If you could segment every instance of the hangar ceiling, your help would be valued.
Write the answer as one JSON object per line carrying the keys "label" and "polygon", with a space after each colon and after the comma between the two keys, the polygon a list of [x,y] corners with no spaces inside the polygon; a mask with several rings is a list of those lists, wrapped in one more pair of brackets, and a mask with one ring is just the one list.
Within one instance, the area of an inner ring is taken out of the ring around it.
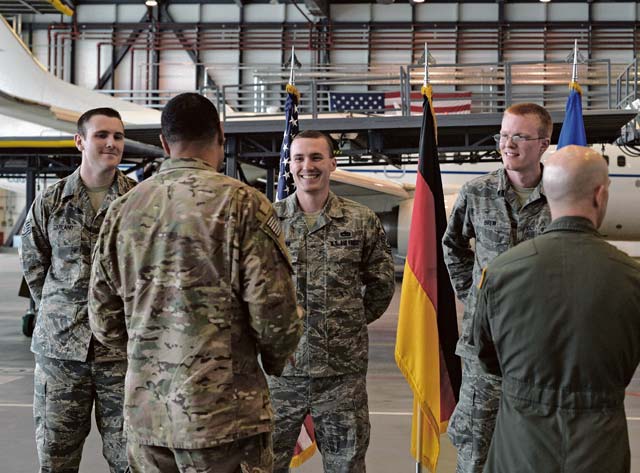
{"label": "hangar ceiling", "polygon": [[72,2],[67,0],[52,1],[44,0],[0,0],[0,13],[4,16],[8,16],[32,14],[50,14],[61,13],[60,7],[64,7],[68,8],[72,7]]}
{"label": "hangar ceiling", "polygon": [[[330,5],[338,3],[371,4],[396,4],[439,3],[452,3],[445,0],[357,0],[340,1],[324,0],[158,0],[158,2],[166,5],[171,4],[234,4],[240,7],[252,4],[290,4],[305,5],[308,11],[312,14],[319,17],[327,17]],[[38,14],[53,14],[60,13],[71,14],[75,6],[82,5],[121,4],[140,4],[145,0],[0,0],[0,14],[7,16]],[[541,0],[466,0],[456,3],[497,3],[501,4],[526,3],[537,3]],[[563,3],[601,3],[606,2],[613,3],[624,2],[629,0],[562,0]]]}

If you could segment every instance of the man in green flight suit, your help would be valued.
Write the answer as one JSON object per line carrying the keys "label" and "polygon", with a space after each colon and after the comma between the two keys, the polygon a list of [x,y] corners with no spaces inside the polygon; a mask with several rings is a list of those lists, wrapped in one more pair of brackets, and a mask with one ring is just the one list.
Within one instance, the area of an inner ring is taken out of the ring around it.
{"label": "man in green flight suit", "polygon": [[606,242],[597,231],[605,216],[609,183],[607,163],[600,154],[589,148],[571,145],[563,148],[546,160],[543,181],[553,220],[542,235],[523,243],[499,256],[488,266],[482,279],[474,322],[474,343],[482,366],[489,373],[502,377],[502,394],[496,426],[484,473],[528,473],[595,472],[628,473],[630,469],[629,441],[624,406],[625,388],[630,382],[640,360],[640,265],[627,255]]}

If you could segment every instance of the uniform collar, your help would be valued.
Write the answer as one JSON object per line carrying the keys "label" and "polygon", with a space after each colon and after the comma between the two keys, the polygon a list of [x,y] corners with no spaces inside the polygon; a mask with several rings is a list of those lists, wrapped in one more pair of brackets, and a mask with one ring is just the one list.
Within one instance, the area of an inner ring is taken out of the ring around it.
{"label": "uniform collar", "polygon": [[[505,167],[500,167],[498,170],[498,195],[504,196],[508,188],[514,188],[508,178]],[[529,201],[533,201],[538,199],[543,196],[546,197],[543,186],[541,177],[539,182],[533,191],[529,200]],[[544,172],[544,165],[540,162],[541,172]]]}
{"label": "uniform collar", "polygon": [[597,230],[591,221],[585,217],[577,216],[565,216],[553,220],[545,229],[544,233],[547,233],[555,231],[565,231],[589,233],[595,235],[602,236]]}
{"label": "uniform collar", "polygon": [[62,196],[63,199],[76,195],[84,184],[83,183],[80,176],[80,167],[78,166],[74,172],[66,178],[65,184],[63,189]]}
{"label": "uniform collar", "polygon": [[[67,177],[65,183],[62,194],[62,199],[66,199],[74,196],[78,196],[82,188],[86,187],[80,176],[80,167],[78,167],[72,174]],[[126,189],[126,176],[118,169],[116,169],[115,178],[108,190],[115,188],[117,195],[121,195],[125,193],[124,189]]]}
{"label": "uniform collar", "polygon": [[175,169],[183,169],[188,168],[205,170],[217,172],[215,168],[201,159],[195,158],[178,157],[176,158],[168,158],[162,163],[160,167],[159,172],[164,172]]}
{"label": "uniform collar", "polygon": [[[343,213],[339,198],[331,191],[329,191],[328,199],[321,213],[331,218],[342,218]],[[303,212],[299,205],[296,195],[296,192],[288,197],[283,201],[285,205],[284,212],[282,213],[282,217],[293,217],[295,214]]]}

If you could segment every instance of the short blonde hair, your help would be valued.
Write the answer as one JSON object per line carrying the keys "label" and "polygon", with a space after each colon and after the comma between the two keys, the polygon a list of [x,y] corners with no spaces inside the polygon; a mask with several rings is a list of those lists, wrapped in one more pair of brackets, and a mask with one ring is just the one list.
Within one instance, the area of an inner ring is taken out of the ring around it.
{"label": "short blonde hair", "polygon": [[518,116],[533,115],[537,117],[540,124],[538,131],[541,137],[551,138],[553,131],[553,123],[549,112],[543,107],[534,103],[518,103],[520,104],[515,104],[507,108],[504,113],[509,113]]}

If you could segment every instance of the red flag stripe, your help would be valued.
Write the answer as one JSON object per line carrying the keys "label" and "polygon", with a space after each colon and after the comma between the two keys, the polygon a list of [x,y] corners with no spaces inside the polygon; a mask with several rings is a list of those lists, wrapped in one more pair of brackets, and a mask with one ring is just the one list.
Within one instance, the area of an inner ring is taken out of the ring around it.
{"label": "red flag stripe", "polygon": [[437,312],[438,302],[437,289],[438,285],[437,276],[437,244],[435,234],[436,224],[434,210],[434,196],[421,173],[417,173],[416,182],[416,187],[408,247],[407,262],[425,292],[428,296]]}

